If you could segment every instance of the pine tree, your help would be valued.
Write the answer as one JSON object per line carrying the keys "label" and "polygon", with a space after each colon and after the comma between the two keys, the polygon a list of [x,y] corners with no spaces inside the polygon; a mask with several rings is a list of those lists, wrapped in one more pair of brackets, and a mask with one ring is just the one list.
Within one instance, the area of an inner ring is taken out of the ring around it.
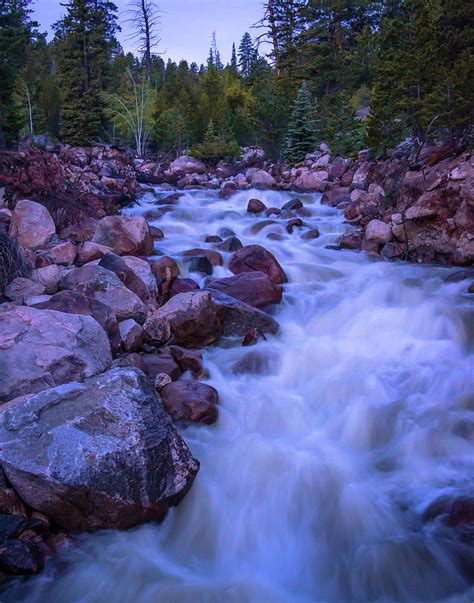
{"label": "pine tree", "polygon": [[104,105],[101,93],[108,88],[113,51],[118,46],[114,35],[117,30],[116,15],[117,10],[114,4],[108,0],[68,0],[66,16],[56,24],[57,57],[58,71],[62,97],[61,116],[62,135],[64,140],[72,144],[88,144],[101,136],[104,119]]}
{"label": "pine tree", "polygon": [[441,92],[443,79],[443,58],[440,53],[439,40],[440,6],[438,0],[405,0],[398,15],[393,19],[386,19],[379,35],[379,46],[374,62],[374,86],[371,113],[369,120],[368,142],[371,147],[380,150],[388,148],[408,135],[413,135],[419,146],[423,145],[428,137],[440,126],[444,103]]}
{"label": "pine tree", "polygon": [[239,48],[239,63],[240,71],[243,77],[247,78],[251,75],[254,63],[255,63],[256,53],[252,39],[249,33],[247,31],[242,38]]}
{"label": "pine tree", "polygon": [[236,51],[235,43],[233,43],[232,48],[231,59],[230,66],[232,70],[236,73],[238,72],[238,63]]}
{"label": "pine tree", "polygon": [[304,159],[305,155],[314,149],[317,141],[317,125],[314,113],[314,107],[309,89],[308,84],[304,81],[299,90],[297,98],[293,105],[293,109],[284,143],[284,156],[288,163],[293,164]]}
{"label": "pine tree", "polygon": [[28,54],[32,47],[33,41],[37,34],[36,29],[37,23],[32,21],[30,17],[31,10],[29,8],[30,0],[1,0],[0,5],[0,145],[13,142],[16,138],[22,125],[22,119],[14,99],[17,77],[22,69],[27,65]]}

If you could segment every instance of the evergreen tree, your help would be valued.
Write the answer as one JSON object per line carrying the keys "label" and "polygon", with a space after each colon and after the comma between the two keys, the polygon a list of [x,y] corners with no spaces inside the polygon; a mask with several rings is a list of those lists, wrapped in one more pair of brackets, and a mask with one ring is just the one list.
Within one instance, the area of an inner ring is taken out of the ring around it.
{"label": "evergreen tree", "polygon": [[314,113],[314,107],[309,89],[308,84],[304,81],[299,90],[297,98],[293,105],[293,109],[284,143],[284,156],[288,163],[293,164],[304,159],[306,154],[314,150],[317,140],[317,125]]}
{"label": "evergreen tree", "polygon": [[236,51],[235,43],[233,43],[232,48],[231,59],[230,66],[232,70],[236,73],[238,72],[238,63]]}
{"label": "evergreen tree", "polygon": [[113,54],[118,45],[114,36],[117,30],[116,15],[116,6],[108,0],[68,0],[66,16],[56,24],[57,64],[62,97],[61,114],[62,135],[64,140],[72,144],[87,144],[100,138],[104,121],[104,106],[101,93],[108,88]]}
{"label": "evergreen tree", "polygon": [[31,10],[29,8],[30,0],[1,0],[0,5],[0,145],[13,142],[17,136],[22,125],[22,118],[15,100],[16,79],[20,72],[26,66],[29,52],[32,48],[33,41],[37,34],[36,29],[37,23],[32,21],[30,17]]}
{"label": "evergreen tree", "polygon": [[252,39],[249,33],[247,31],[243,37],[240,44],[239,49],[239,63],[240,71],[243,77],[247,78],[251,76],[256,57],[256,53]]}

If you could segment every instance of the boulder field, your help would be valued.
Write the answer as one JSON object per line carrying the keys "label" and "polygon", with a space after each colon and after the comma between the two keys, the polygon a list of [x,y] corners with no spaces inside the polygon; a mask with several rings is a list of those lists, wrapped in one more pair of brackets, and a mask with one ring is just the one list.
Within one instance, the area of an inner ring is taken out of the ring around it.
{"label": "boulder field", "polygon": [[[210,244],[221,247],[221,251],[207,247],[185,250],[175,257],[155,256],[152,230],[144,217],[106,216],[98,220],[89,240],[77,241],[59,232],[47,207],[30,199],[19,199],[4,217],[0,244],[6,243],[22,262],[12,263],[1,288],[0,316],[0,578],[41,572],[46,560],[62,546],[73,543],[77,533],[108,529],[125,529],[146,521],[162,521],[170,506],[177,505],[191,488],[200,466],[178,430],[193,423],[212,426],[219,416],[219,394],[206,380],[209,376],[200,348],[216,344],[223,336],[236,338],[236,344],[251,345],[267,334],[276,334],[280,326],[265,310],[281,301],[286,275],[275,257],[261,245],[244,246],[233,234]],[[203,274],[202,288],[194,279],[181,277],[182,267]],[[225,264],[234,276],[213,278],[214,269]]]}

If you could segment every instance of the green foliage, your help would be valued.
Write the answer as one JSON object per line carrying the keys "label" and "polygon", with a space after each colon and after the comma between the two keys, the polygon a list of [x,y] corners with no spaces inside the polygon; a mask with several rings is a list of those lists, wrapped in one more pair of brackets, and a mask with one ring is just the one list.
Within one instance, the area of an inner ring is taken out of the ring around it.
{"label": "green foliage", "polygon": [[114,35],[117,29],[115,4],[107,0],[71,0],[66,4],[67,14],[55,26],[56,33],[58,77],[61,93],[61,116],[62,136],[65,141],[72,144],[89,144],[101,137],[105,118],[105,110],[102,93],[107,90],[110,83],[110,76],[113,50],[118,46]]}
{"label": "green foliage", "polygon": [[315,149],[317,138],[317,123],[315,117],[315,109],[307,83],[304,81],[299,90],[297,98],[294,104],[292,113],[284,143],[284,155],[289,164],[294,164],[304,159],[305,155]]}
{"label": "green foliage", "polygon": [[191,155],[208,163],[215,164],[221,160],[229,161],[237,158],[240,154],[240,148],[238,144],[235,140],[227,140],[219,134],[213,122],[210,120],[203,143],[195,145],[191,150]]}

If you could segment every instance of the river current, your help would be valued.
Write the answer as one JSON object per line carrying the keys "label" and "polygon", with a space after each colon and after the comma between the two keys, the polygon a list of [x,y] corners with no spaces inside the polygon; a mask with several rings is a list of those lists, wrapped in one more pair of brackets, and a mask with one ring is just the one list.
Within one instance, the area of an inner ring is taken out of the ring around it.
{"label": "river current", "polygon": [[[298,603],[429,602],[472,603],[473,544],[459,539],[432,511],[438,500],[474,496],[474,334],[472,296],[467,296],[467,282],[445,282],[456,269],[375,261],[364,253],[329,249],[346,229],[341,212],[319,204],[319,195],[300,196],[312,216],[304,218],[305,225],[318,228],[322,236],[311,241],[300,238],[305,229],[288,234],[280,224],[269,224],[256,234],[254,225],[266,219],[246,214],[247,200],[256,196],[270,206],[281,207],[292,195],[279,192],[244,191],[223,201],[215,192],[187,191],[172,208],[152,223],[163,230],[166,238],[156,243],[156,250],[180,260],[180,252],[197,247],[214,248],[204,238],[230,227],[244,244],[262,244],[276,256],[289,277],[282,303],[272,311],[282,331],[251,348],[241,347],[239,338],[226,339],[203,351],[210,382],[220,393],[220,416],[214,427],[192,426],[181,432],[202,466],[194,485],[184,501],[159,525],[148,524],[126,532],[109,532],[81,537],[79,546],[65,551],[38,577],[10,587],[0,600],[56,603]],[[250,350],[263,358],[257,373],[237,370],[238,363]],[[127,213],[143,214],[169,193],[149,194]],[[226,266],[215,268],[214,277],[229,276]],[[201,283],[203,276],[189,275]]]}

